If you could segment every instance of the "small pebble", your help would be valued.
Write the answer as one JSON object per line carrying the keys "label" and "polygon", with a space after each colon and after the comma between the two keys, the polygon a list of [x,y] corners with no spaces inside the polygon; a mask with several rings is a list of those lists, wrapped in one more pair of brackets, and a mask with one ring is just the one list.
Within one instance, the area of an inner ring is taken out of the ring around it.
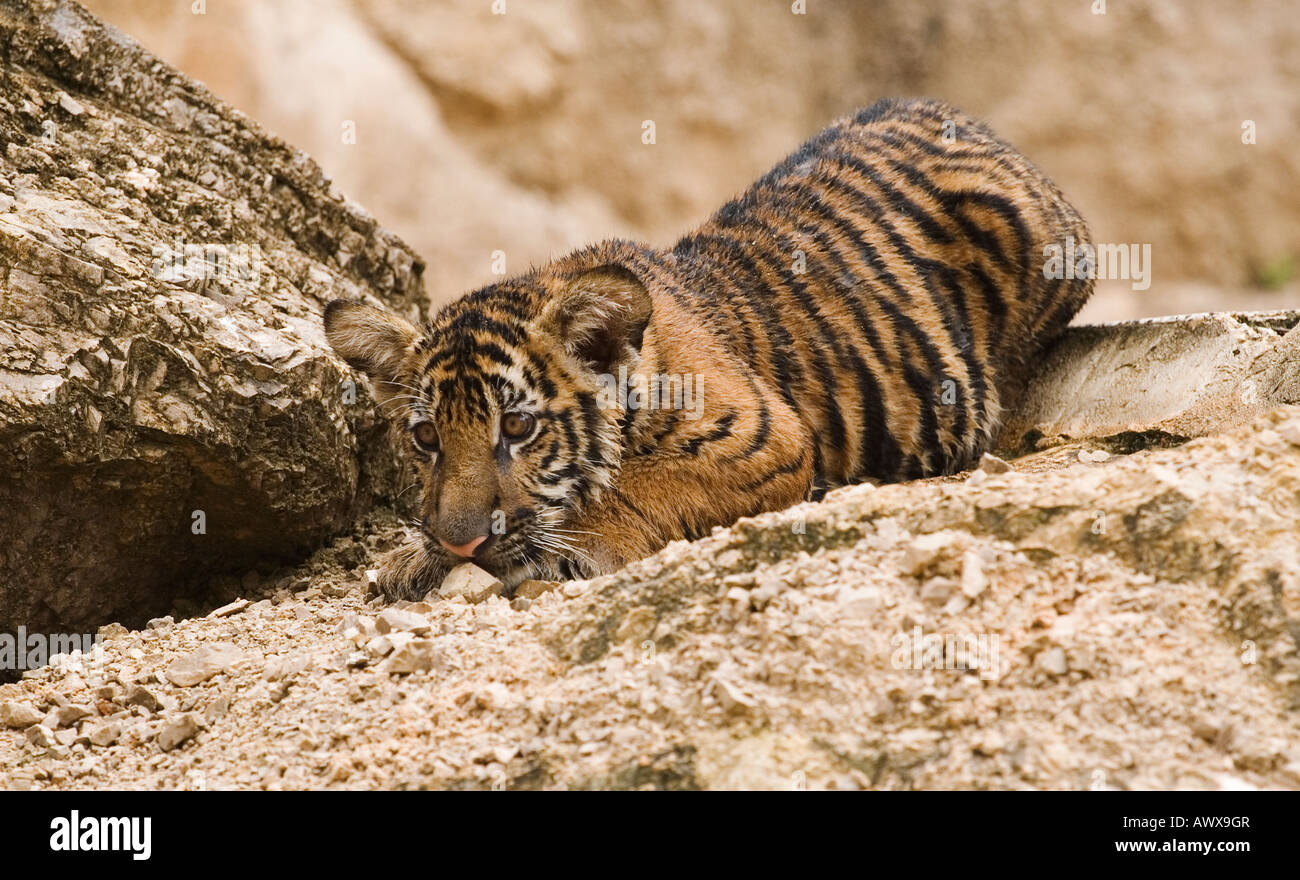
{"label": "small pebble", "polygon": [[198,716],[193,713],[187,712],[165,724],[158,734],[158,744],[165,751],[169,751],[184,743],[194,736],[200,728]]}
{"label": "small pebble", "polygon": [[437,595],[444,600],[460,596],[473,603],[482,602],[490,596],[501,594],[504,588],[503,583],[492,575],[472,563],[464,563],[453,568],[446,577]]}

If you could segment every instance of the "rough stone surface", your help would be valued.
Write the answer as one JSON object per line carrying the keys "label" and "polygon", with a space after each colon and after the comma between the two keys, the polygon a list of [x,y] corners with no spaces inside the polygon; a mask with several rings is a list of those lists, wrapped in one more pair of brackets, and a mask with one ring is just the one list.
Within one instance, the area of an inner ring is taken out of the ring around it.
{"label": "rough stone surface", "polygon": [[492,596],[500,595],[504,587],[503,583],[486,571],[471,563],[465,563],[452,569],[444,579],[442,586],[437,592],[438,597],[445,600],[460,596],[470,603],[481,602]]}
{"label": "rough stone surface", "polygon": [[0,630],[84,631],[114,618],[138,624],[214,573],[298,559],[347,526],[378,496],[393,496],[405,483],[361,387],[349,404],[350,372],[328,352],[320,326],[320,306],[336,296],[369,297],[415,316],[423,304],[420,261],[406,246],[338,193],[311,159],[288,146],[72,3],[5,0],[0,10],[0,335],[0,444],[7,462],[0,480]]}
{"label": "rough stone surface", "polygon": [[[357,525],[368,545],[346,536],[279,580],[262,584],[237,616],[181,618],[169,631],[122,632],[106,642],[99,663],[43,671],[0,689],[0,704],[19,701],[40,710],[93,704],[96,713],[65,729],[0,730],[0,788],[820,788],[1171,789],[1300,788],[1300,653],[1300,568],[1294,550],[1300,515],[1300,407],[1282,407],[1225,434],[1081,463],[1078,442],[1015,459],[1013,469],[973,485],[962,477],[837,490],[823,501],[745,520],[694,543],[678,542],[616,574],[541,592],[520,611],[499,596],[474,605],[457,598],[388,606],[359,589],[325,590],[360,583],[386,546],[401,539],[400,519],[378,512]],[[248,659],[222,675],[183,689],[166,681],[170,664],[215,640],[237,645]],[[429,635],[377,631],[377,619],[392,610],[428,621]],[[132,697],[146,683],[156,693],[149,707]],[[936,582],[947,585],[941,603],[925,601]]]}
{"label": "rough stone surface", "polygon": [[68,704],[70,705],[61,706],[51,711],[47,725],[53,727],[67,727],[92,714],[92,710],[84,705]]}
{"label": "rough stone surface", "polygon": [[380,667],[386,672],[394,674],[410,674],[418,672],[428,672],[438,664],[439,660],[435,644],[431,639],[415,639],[407,642],[395,650]]}
{"label": "rough stone surface", "polygon": [[1006,472],[1012,468],[1006,461],[996,456],[989,453],[984,453],[981,457],[978,464],[978,470],[982,471],[988,474],[994,475]]}
{"label": "rough stone surface", "polygon": [[8,728],[26,728],[41,721],[43,714],[36,710],[30,703],[14,701],[5,701],[0,704],[0,726]]}
{"label": "rough stone surface", "polygon": [[168,681],[179,687],[191,687],[226,671],[243,658],[243,652],[236,646],[226,643],[219,643],[205,646],[172,662],[167,668],[165,673]]}
{"label": "rough stone surface", "polygon": [[146,687],[139,685],[134,685],[130,689],[123,701],[125,705],[132,705],[139,706],[147,711],[156,711],[161,708],[161,704],[156,695]]}
{"label": "rough stone surface", "polygon": [[166,723],[158,734],[158,745],[164,751],[169,751],[184,743],[193,737],[200,728],[199,720],[194,713],[185,713]]}
{"label": "rough stone surface", "polygon": [[1022,452],[1067,439],[1098,438],[1119,452],[1147,445],[1174,443],[1235,427],[1280,404],[1300,404],[1300,312],[1265,312],[1176,316],[1132,322],[1072,327],[1046,357],[1046,362],[1017,407],[1010,411],[998,445]]}
{"label": "rough stone surface", "polygon": [[514,595],[516,599],[533,600],[540,598],[540,596],[561,586],[561,584],[556,582],[534,580],[530,579],[522,582],[515,590]]}
{"label": "rough stone surface", "polygon": [[107,722],[100,724],[88,725],[85,734],[90,745],[104,747],[111,745],[120,738],[122,731],[122,725],[118,722]]}
{"label": "rough stone surface", "polygon": [[423,635],[429,632],[430,624],[426,616],[407,609],[394,608],[386,609],[380,613],[376,619],[376,630],[382,634],[397,632],[410,632],[417,635]]}

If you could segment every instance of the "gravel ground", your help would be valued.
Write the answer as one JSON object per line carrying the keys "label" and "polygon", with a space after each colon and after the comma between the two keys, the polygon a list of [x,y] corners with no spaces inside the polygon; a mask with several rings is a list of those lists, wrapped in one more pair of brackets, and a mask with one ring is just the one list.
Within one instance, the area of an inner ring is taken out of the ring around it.
{"label": "gravel ground", "polygon": [[1166,449],[1112,456],[1102,443],[1064,447],[953,479],[840,490],[823,502],[747,520],[692,544],[679,542],[613,576],[559,585],[526,599],[453,597],[390,605],[368,595],[367,569],[402,536],[400,522],[382,511],[296,569],[214,584],[213,611],[133,631],[106,626],[101,659],[78,657],[0,688],[0,785],[5,788],[250,789],[331,788],[990,788],[1007,789],[1300,788],[1296,636],[1300,594],[1293,540],[1300,522],[1300,409],[1274,411],[1247,429]]}

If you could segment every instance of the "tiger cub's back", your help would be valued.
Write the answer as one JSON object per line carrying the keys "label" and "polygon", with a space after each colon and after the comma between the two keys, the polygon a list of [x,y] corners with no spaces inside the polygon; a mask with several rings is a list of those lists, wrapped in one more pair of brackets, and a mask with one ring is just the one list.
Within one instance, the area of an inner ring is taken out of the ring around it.
{"label": "tiger cub's back", "polygon": [[871,479],[890,481],[953,472],[970,466],[992,441],[1001,410],[1018,391],[1036,354],[1062,330],[1091,294],[1091,277],[1045,278],[1045,247],[1089,244],[1087,226],[1048,178],[981,123],[940,102],[886,100],[837,122],[814,137],[674,247],[674,255],[691,288],[702,292],[696,303],[735,352],[778,389],[814,432],[822,486]]}

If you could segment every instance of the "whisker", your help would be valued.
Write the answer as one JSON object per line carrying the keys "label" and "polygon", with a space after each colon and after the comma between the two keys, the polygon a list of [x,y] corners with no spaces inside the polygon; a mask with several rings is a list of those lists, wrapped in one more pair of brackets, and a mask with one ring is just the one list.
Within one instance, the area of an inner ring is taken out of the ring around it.
{"label": "whisker", "polygon": [[384,380],[382,384],[391,387],[396,387],[405,388],[418,394],[423,394],[423,389],[404,383],[391,380]]}

